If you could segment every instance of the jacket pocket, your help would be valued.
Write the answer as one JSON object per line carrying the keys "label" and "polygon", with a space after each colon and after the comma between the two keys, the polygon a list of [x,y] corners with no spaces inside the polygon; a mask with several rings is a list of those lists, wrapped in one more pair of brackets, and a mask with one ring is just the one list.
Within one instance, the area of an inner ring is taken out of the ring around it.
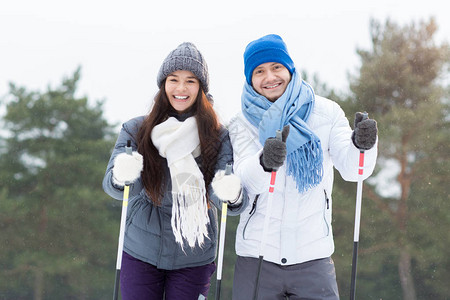
{"label": "jacket pocket", "polygon": [[143,198],[138,196],[129,204],[128,210],[127,225],[133,224],[135,226],[146,232],[159,236],[161,235],[161,229],[160,218],[158,213],[158,209],[150,202]]}

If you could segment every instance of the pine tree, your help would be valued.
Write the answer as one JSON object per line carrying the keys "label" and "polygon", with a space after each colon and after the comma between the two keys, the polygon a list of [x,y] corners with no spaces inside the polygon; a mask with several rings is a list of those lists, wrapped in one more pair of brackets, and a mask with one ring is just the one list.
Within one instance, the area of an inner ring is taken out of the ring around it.
{"label": "pine tree", "polygon": [[[448,44],[435,45],[434,36],[437,29],[434,19],[425,22],[412,23],[402,27],[388,20],[382,25],[373,19],[371,26],[372,50],[357,50],[362,63],[358,74],[351,79],[351,100],[346,105],[354,111],[367,111],[371,117],[378,121],[379,135],[379,151],[378,168],[380,172],[365,184],[364,197],[368,200],[363,205],[362,238],[360,248],[361,255],[366,257],[359,266],[359,272],[357,293],[368,299],[378,299],[384,296],[402,295],[402,299],[446,299],[450,291],[444,279],[449,277],[449,264],[446,251],[449,247],[448,228],[450,224],[448,209],[450,161],[448,143],[450,137],[449,122],[449,100],[448,69],[450,61]],[[397,188],[389,191],[380,189],[380,180],[386,179],[389,175],[388,188]],[[384,295],[383,289],[391,291]],[[397,273],[395,280],[391,275]]]}
{"label": "pine tree", "polygon": [[111,133],[112,128],[103,117],[102,102],[91,107],[87,98],[75,96],[80,74],[79,67],[70,78],[65,78],[59,88],[50,88],[45,92],[30,92],[11,83],[6,105],[0,150],[0,214],[2,254],[0,260],[0,299],[101,299],[112,290],[115,253],[118,228],[118,210],[101,188],[101,180],[114,143]]}

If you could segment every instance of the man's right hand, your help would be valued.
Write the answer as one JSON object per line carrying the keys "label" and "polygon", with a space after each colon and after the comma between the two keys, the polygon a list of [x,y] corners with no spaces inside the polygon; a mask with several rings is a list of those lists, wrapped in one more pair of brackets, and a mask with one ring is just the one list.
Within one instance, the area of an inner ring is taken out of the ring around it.
{"label": "man's right hand", "polygon": [[262,156],[261,154],[260,162],[263,167],[265,171],[271,172],[277,169],[283,165],[285,159],[287,154],[286,145],[286,140],[289,134],[290,127],[287,124],[282,131],[282,139],[280,140],[274,137],[267,139],[264,146]]}

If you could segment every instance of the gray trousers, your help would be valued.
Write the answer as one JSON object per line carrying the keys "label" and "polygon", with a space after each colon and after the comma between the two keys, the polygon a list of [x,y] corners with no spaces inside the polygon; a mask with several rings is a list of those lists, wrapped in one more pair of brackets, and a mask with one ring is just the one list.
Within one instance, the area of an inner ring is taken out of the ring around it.
{"label": "gray trousers", "polygon": [[[339,296],[334,265],[332,258],[324,258],[303,263],[287,266],[282,266],[271,262],[263,261],[259,284],[258,300],[274,300],[278,299],[283,300],[287,299],[294,300],[338,300]],[[235,265],[234,279],[232,297],[233,300],[252,300],[254,296],[254,292],[259,263],[259,259],[247,257],[238,256]]]}

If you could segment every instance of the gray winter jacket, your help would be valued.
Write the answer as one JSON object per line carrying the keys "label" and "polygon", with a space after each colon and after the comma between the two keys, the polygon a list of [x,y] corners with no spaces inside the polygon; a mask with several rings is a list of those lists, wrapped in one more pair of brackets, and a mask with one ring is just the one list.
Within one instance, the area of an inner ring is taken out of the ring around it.
{"label": "gray winter jacket", "polygon": [[[172,202],[172,188],[169,170],[167,163],[161,170],[167,179],[166,190],[161,206],[154,206],[146,193],[140,177],[130,187],[130,191],[124,242],[124,251],[138,259],[151,264],[158,268],[168,270],[205,265],[214,261],[216,255],[218,230],[217,213],[216,207],[221,208],[221,201],[214,193],[211,186],[208,187],[209,198],[212,204],[208,212],[210,221],[208,225],[209,239],[206,239],[202,249],[197,245],[192,250],[186,243],[183,250],[179,244],[175,242],[175,238],[171,226]],[[117,155],[124,152],[127,140],[131,140],[132,150],[136,151],[137,146],[135,138],[145,117],[137,117],[123,124],[105,173],[103,184],[104,191],[112,197],[121,201],[123,197],[123,189],[112,182],[112,169],[114,165],[114,160]],[[225,169],[227,163],[233,163],[233,152],[227,128],[222,127],[220,133],[220,147],[215,172]],[[239,215],[247,205],[248,198],[245,193],[242,204],[237,207],[229,207],[228,215]],[[198,164],[201,160],[201,155],[195,159]]]}

